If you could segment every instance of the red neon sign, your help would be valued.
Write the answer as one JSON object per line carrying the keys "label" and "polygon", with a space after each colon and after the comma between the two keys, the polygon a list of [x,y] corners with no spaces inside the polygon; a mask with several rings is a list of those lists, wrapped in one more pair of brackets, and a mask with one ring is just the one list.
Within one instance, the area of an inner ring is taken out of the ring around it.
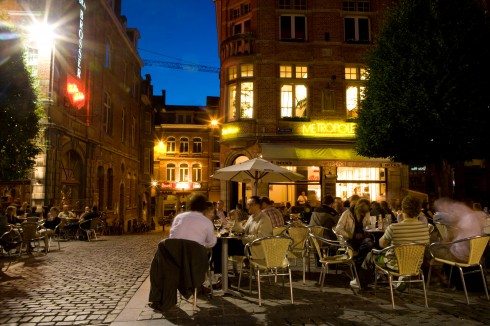
{"label": "red neon sign", "polygon": [[71,103],[79,109],[85,104],[85,95],[83,91],[79,89],[79,87],[74,78],[69,77],[68,75],[67,87],[67,91],[68,97]]}

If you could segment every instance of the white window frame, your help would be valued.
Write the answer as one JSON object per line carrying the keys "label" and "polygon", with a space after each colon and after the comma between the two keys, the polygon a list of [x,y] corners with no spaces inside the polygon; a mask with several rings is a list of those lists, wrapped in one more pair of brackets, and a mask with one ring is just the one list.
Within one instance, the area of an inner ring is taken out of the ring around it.
{"label": "white window frame", "polygon": [[202,180],[202,168],[201,164],[197,163],[196,163],[192,165],[192,181],[195,182],[201,182]]}
{"label": "white window frame", "polygon": [[175,137],[168,137],[166,141],[166,152],[169,153],[175,153],[176,151],[176,141]]}
{"label": "white window frame", "polygon": [[238,67],[230,67],[228,71],[228,77],[231,81],[227,86],[227,121],[235,121],[241,119],[254,119],[254,84],[253,80],[254,72],[254,68],[253,64],[243,64]]}
{"label": "white window frame", "polygon": [[[281,15],[279,18],[279,39],[282,41],[299,41],[303,42],[308,40],[308,38],[307,17],[304,15]],[[286,17],[289,17],[291,29],[290,32],[290,36],[292,37],[285,37],[282,33],[282,19]],[[304,18],[304,36],[303,38],[297,37],[296,33],[297,34],[299,30],[297,30],[296,25],[296,20],[297,16],[298,18],[300,17]]]}
{"label": "white window frame", "polygon": [[[371,34],[370,21],[369,17],[363,16],[347,16],[345,17],[344,18],[344,38],[345,42],[350,43],[348,42],[355,43],[367,43],[371,42]],[[360,20],[364,20],[367,21],[367,27],[368,39],[366,40],[361,40],[360,37],[361,32],[360,31]],[[353,19],[354,21],[354,39],[348,39],[347,36],[347,19]]]}
{"label": "white window frame", "polygon": [[176,181],[175,174],[176,169],[176,165],[173,163],[168,163],[166,166],[166,181]]}
{"label": "white window frame", "polygon": [[186,163],[181,163],[179,166],[179,182],[188,182],[189,180],[189,165]]}
{"label": "white window frame", "polygon": [[200,138],[195,137],[194,139],[193,137],[193,153],[198,153],[198,154],[202,153],[202,139]]}
{"label": "white window frame", "polygon": [[187,137],[181,137],[179,141],[179,152],[182,153],[189,153],[189,138]]}

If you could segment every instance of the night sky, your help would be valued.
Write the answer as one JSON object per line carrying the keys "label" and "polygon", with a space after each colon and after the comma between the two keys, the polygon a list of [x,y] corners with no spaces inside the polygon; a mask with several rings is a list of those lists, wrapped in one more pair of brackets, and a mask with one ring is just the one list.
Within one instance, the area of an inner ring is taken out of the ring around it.
{"label": "night sky", "polygon": [[[127,16],[127,26],[131,28],[137,28],[141,35],[138,48],[141,58],[144,59],[219,67],[219,60],[217,44],[217,35],[215,15],[215,6],[212,0],[122,0],[122,15]],[[173,69],[151,66],[145,66],[142,70],[142,75],[151,74],[155,95],[161,95],[161,89],[166,90],[167,104],[176,105],[205,105],[207,96],[219,96],[219,77],[217,73],[213,73]]]}

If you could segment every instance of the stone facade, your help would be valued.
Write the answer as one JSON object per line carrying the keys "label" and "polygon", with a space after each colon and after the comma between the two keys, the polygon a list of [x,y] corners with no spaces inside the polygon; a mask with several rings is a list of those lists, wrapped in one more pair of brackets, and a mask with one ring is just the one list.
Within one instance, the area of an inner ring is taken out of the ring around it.
{"label": "stone facade", "polygon": [[27,26],[31,11],[42,13],[41,18],[46,15],[48,23],[54,28],[52,44],[44,50],[33,42],[27,45],[34,54],[45,115],[41,140],[46,150],[39,156],[33,173],[31,201],[33,205],[46,206],[68,204],[79,214],[86,206],[96,205],[107,214],[109,224],[118,224],[129,232],[137,221],[142,223],[148,214],[149,188],[151,173],[153,123],[151,103],[152,90],[150,77],[143,83],[141,76],[142,61],[137,51],[138,31],[127,27],[125,17],[121,16],[121,1],[76,1],[54,0],[33,2],[11,1],[1,4],[0,8],[19,29]]}

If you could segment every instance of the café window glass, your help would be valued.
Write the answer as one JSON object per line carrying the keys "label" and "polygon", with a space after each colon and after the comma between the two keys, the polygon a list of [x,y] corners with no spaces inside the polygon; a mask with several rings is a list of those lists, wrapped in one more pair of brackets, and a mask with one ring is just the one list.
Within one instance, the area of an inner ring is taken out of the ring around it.
{"label": "caf\u00e9 window glass", "polygon": [[338,167],[337,170],[336,194],[344,200],[348,199],[355,194],[373,201],[386,196],[386,172],[384,168],[366,167]]}

